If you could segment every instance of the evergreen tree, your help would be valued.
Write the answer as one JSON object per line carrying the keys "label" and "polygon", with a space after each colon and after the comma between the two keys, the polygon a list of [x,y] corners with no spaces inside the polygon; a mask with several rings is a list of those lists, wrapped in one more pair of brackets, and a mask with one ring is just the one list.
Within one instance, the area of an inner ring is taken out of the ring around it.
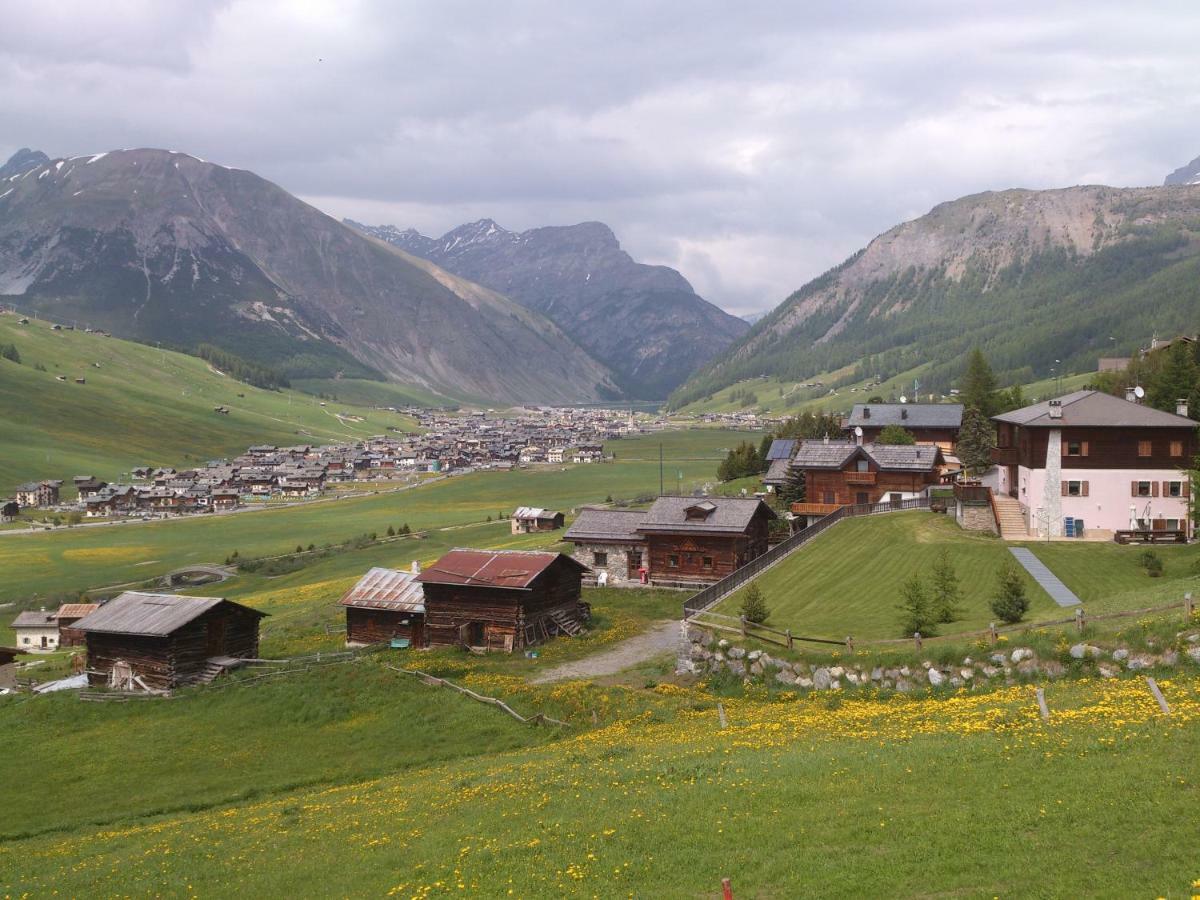
{"label": "evergreen tree", "polygon": [[769,466],[768,457],[770,449],[774,439],[772,434],[765,434],[760,443],[758,452],[760,471],[765,472]]}
{"label": "evergreen tree", "polygon": [[996,411],[997,378],[981,349],[977,346],[969,356],[962,384],[961,394],[965,406],[977,408],[986,416],[994,415]]}
{"label": "evergreen tree", "polygon": [[751,583],[744,592],[740,610],[741,614],[747,621],[759,624],[765,623],[769,616],[769,611],[757,583]]}
{"label": "evergreen tree", "polygon": [[793,503],[806,502],[806,477],[804,469],[798,466],[790,466],[785,483],[778,489],[780,500],[789,507]]}
{"label": "evergreen tree", "polygon": [[1029,600],[1026,594],[1025,584],[1015,566],[1009,561],[1003,565],[999,571],[997,590],[990,604],[993,613],[1005,623],[1014,624],[1020,621],[1029,608]]}
{"label": "evergreen tree", "polygon": [[890,424],[881,429],[879,436],[876,439],[875,443],[885,445],[916,445],[916,439],[914,435],[903,427],[897,424]]}
{"label": "evergreen tree", "polygon": [[926,588],[919,575],[914,575],[901,585],[901,602],[898,607],[901,614],[900,628],[903,635],[908,637],[917,632],[928,638],[935,633],[935,619]]}
{"label": "evergreen tree", "polygon": [[934,617],[939,623],[950,623],[961,617],[962,612],[958,605],[961,598],[961,590],[957,574],[947,549],[942,549],[932,569],[932,595],[931,604]]}
{"label": "evergreen tree", "polygon": [[1171,412],[1175,411],[1177,399],[1189,399],[1197,387],[1198,370],[1191,345],[1182,341],[1177,341],[1165,351],[1158,373],[1147,382],[1147,402],[1155,408]]}
{"label": "evergreen tree", "polygon": [[976,408],[971,407],[965,411],[957,443],[957,455],[969,474],[978,474],[992,468],[991,452],[996,443],[996,434],[991,422]]}

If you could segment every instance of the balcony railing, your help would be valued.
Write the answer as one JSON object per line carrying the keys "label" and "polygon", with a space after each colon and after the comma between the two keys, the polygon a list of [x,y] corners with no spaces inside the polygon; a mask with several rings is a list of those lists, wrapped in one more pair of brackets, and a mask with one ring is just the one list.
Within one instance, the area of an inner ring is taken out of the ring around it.
{"label": "balcony railing", "polygon": [[831,514],[839,509],[841,505],[834,503],[796,502],[791,505],[791,513],[798,515],[810,515],[823,516]]}
{"label": "balcony railing", "polygon": [[1019,461],[1019,448],[992,448],[992,462],[997,465],[1016,465]]}
{"label": "balcony railing", "polygon": [[867,472],[848,472],[844,474],[844,480],[847,485],[874,485],[876,482],[876,473],[869,471]]}

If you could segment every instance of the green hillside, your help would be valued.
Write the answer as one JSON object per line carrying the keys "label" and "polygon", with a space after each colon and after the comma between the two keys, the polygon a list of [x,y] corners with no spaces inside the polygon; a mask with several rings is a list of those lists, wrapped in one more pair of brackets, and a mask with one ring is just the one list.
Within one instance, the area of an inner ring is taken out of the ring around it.
{"label": "green hillside", "polygon": [[[13,344],[20,354],[20,364],[0,357],[0,497],[23,481],[89,474],[112,481],[139,465],[187,465],[236,454],[253,444],[268,443],[283,445],[351,440],[385,432],[386,428],[414,429],[413,421],[393,413],[329,402],[295,391],[267,391],[231,379],[198,358],[84,331],[52,330],[48,323],[36,319],[23,326],[15,314],[0,315],[0,345]],[[218,405],[230,409],[228,416],[214,411]]]}

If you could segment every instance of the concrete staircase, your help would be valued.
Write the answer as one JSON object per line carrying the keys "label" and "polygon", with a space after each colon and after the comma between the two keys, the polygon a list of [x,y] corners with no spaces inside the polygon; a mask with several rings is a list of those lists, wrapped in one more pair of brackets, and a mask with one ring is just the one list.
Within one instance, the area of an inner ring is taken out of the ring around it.
{"label": "concrete staircase", "polygon": [[1033,539],[1027,530],[1019,502],[1014,498],[1006,496],[994,495],[994,501],[1000,524],[1001,537],[1006,540],[1018,541]]}

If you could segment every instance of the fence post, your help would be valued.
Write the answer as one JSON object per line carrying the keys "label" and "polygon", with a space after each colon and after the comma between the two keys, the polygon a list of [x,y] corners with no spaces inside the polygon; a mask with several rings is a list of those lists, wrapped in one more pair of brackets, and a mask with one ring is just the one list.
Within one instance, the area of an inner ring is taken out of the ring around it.
{"label": "fence post", "polygon": [[785,634],[787,643],[787,647],[789,650],[793,649],[793,640],[790,628],[785,630]]}
{"label": "fence post", "polygon": [[854,642],[852,636],[847,636],[845,640],[846,649],[848,654],[853,656],[854,650]]}
{"label": "fence post", "polygon": [[1186,592],[1184,596],[1184,606],[1185,620],[1190,620],[1195,614],[1195,603],[1191,592]]}
{"label": "fence post", "polygon": [[1048,722],[1050,717],[1044,694],[1044,690],[1041,686],[1036,689],[1036,695],[1041,717],[1044,721]]}
{"label": "fence post", "polygon": [[1145,680],[1150,691],[1162,711],[1164,715],[1170,715],[1171,710],[1156,681],[1153,677],[1147,676]]}
{"label": "fence post", "polygon": [[913,634],[915,649],[919,652],[922,648],[922,638],[921,633],[918,631]]}
{"label": "fence post", "polygon": [[741,615],[739,618],[740,620],[741,634],[743,639],[747,637],[747,621],[745,616]]}
{"label": "fence post", "polygon": [[1075,612],[1075,623],[1079,632],[1083,632],[1085,625],[1085,619],[1083,607],[1078,607]]}
{"label": "fence post", "polygon": [[997,643],[998,639],[998,633],[994,622],[991,622],[988,629],[990,641],[993,644]]}

